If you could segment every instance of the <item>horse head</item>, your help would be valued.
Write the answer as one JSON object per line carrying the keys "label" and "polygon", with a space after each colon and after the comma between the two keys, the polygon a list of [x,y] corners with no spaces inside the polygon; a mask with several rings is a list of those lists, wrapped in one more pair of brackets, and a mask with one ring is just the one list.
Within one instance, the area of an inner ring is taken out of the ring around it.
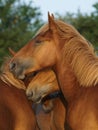
{"label": "horse head", "polygon": [[42,25],[44,26],[40,29],[39,30],[33,39],[29,42],[22,48],[17,52],[11,60],[9,66],[10,70],[14,75],[20,79],[21,79],[25,78],[25,74],[26,75],[30,73],[41,69],[49,66],[53,66],[55,63],[57,58],[59,58],[58,49],[56,46],[56,44],[58,44],[59,37],[58,32],[58,27],[54,19],[53,14],[51,17],[49,13],[48,16],[48,24]]}
{"label": "horse head", "polygon": [[[45,96],[50,95],[48,94],[52,93],[56,91],[59,91],[59,89],[55,74],[51,69],[46,69],[42,71],[41,71],[37,74],[35,76],[31,82],[29,84],[26,91],[26,94],[28,98],[29,99],[36,103],[41,103],[41,102]],[[43,102],[42,103],[43,108],[45,111],[49,111],[53,108],[53,104],[52,100],[47,100]]]}

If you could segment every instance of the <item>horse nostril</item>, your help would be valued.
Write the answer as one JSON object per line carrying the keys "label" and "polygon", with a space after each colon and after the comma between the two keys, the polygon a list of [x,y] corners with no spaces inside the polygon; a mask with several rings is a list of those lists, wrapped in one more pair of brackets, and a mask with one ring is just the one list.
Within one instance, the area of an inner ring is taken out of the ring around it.
{"label": "horse nostril", "polygon": [[10,63],[10,70],[14,70],[16,66],[16,63],[12,62],[14,63]]}

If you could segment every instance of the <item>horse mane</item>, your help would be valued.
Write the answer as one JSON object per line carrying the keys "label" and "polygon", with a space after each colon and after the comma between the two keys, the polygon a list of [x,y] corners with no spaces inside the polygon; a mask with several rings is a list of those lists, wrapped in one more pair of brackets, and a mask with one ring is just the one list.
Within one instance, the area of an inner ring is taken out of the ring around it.
{"label": "horse mane", "polygon": [[65,51],[64,49],[64,58],[66,58],[70,64],[75,75],[77,79],[80,84],[81,85],[86,87],[91,86],[95,86],[98,82],[98,57],[95,55],[94,50],[92,47],[93,46],[88,45],[84,40],[79,37],[78,38],[74,38],[68,42],[69,43],[64,46]]}
{"label": "horse mane", "polygon": [[[55,20],[55,23],[58,29],[58,34],[61,39],[61,40],[65,41],[63,49],[62,48],[63,54],[63,61],[70,64],[71,67],[73,72],[77,79],[80,84],[81,85],[87,87],[92,86],[96,86],[94,85],[98,84],[98,58],[94,51],[94,47],[77,31],[74,27],[59,20]],[[46,24],[36,33],[39,34],[42,32],[46,32],[49,28],[49,26],[50,25]]]}
{"label": "horse mane", "polygon": [[4,62],[2,66],[1,65],[1,70],[0,79],[8,85],[10,85],[19,89],[21,89],[25,90],[26,89],[24,83],[20,80],[16,79],[13,75],[9,70],[8,68],[8,64],[10,60],[10,57],[6,57]]}

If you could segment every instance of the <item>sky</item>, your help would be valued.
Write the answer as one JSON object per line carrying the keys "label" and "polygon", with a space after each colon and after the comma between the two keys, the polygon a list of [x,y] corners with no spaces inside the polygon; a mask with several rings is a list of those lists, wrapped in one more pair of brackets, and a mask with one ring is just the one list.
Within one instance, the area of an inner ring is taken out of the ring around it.
{"label": "sky", "polygon": [[[84,13],[88,13],[88,14],[93,11],[94,11],[94,8],[91,6],[94,4],[97,2],[98,2],[98,0],[33,0],[33,4],[38,7],[40,7],[40,9],[42,13],[42,19],[46,21],[47,19],[47,12],[49,11],[51,13],[55,13],[57,12],[61,14],[62,15],[66,14],[66,12],[75,13],[77,13],[77,11],[79,8],[81,12]],[[25,0],[27,1],[29,0]]]}

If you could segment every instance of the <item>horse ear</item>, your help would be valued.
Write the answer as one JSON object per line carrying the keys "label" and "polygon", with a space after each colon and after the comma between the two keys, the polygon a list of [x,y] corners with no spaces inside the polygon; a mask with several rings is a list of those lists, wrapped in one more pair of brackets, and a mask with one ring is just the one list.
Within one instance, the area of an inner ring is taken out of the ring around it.
{"label": "horse ear", "polygon": [[54,14],[52,14],[52,18],[54,19]]}
{"label": "horse ear", "polygon": [[54,19],[54,15],[52,14],[51,16],[49,12],[48,11],[48,19],[49,29],[53,32],[57,30],[57,26]]}
{"label": "horse ear", "polygon": [[15,52],[9,47],[8,49],[12,56],[13,56],[17,53]]}

